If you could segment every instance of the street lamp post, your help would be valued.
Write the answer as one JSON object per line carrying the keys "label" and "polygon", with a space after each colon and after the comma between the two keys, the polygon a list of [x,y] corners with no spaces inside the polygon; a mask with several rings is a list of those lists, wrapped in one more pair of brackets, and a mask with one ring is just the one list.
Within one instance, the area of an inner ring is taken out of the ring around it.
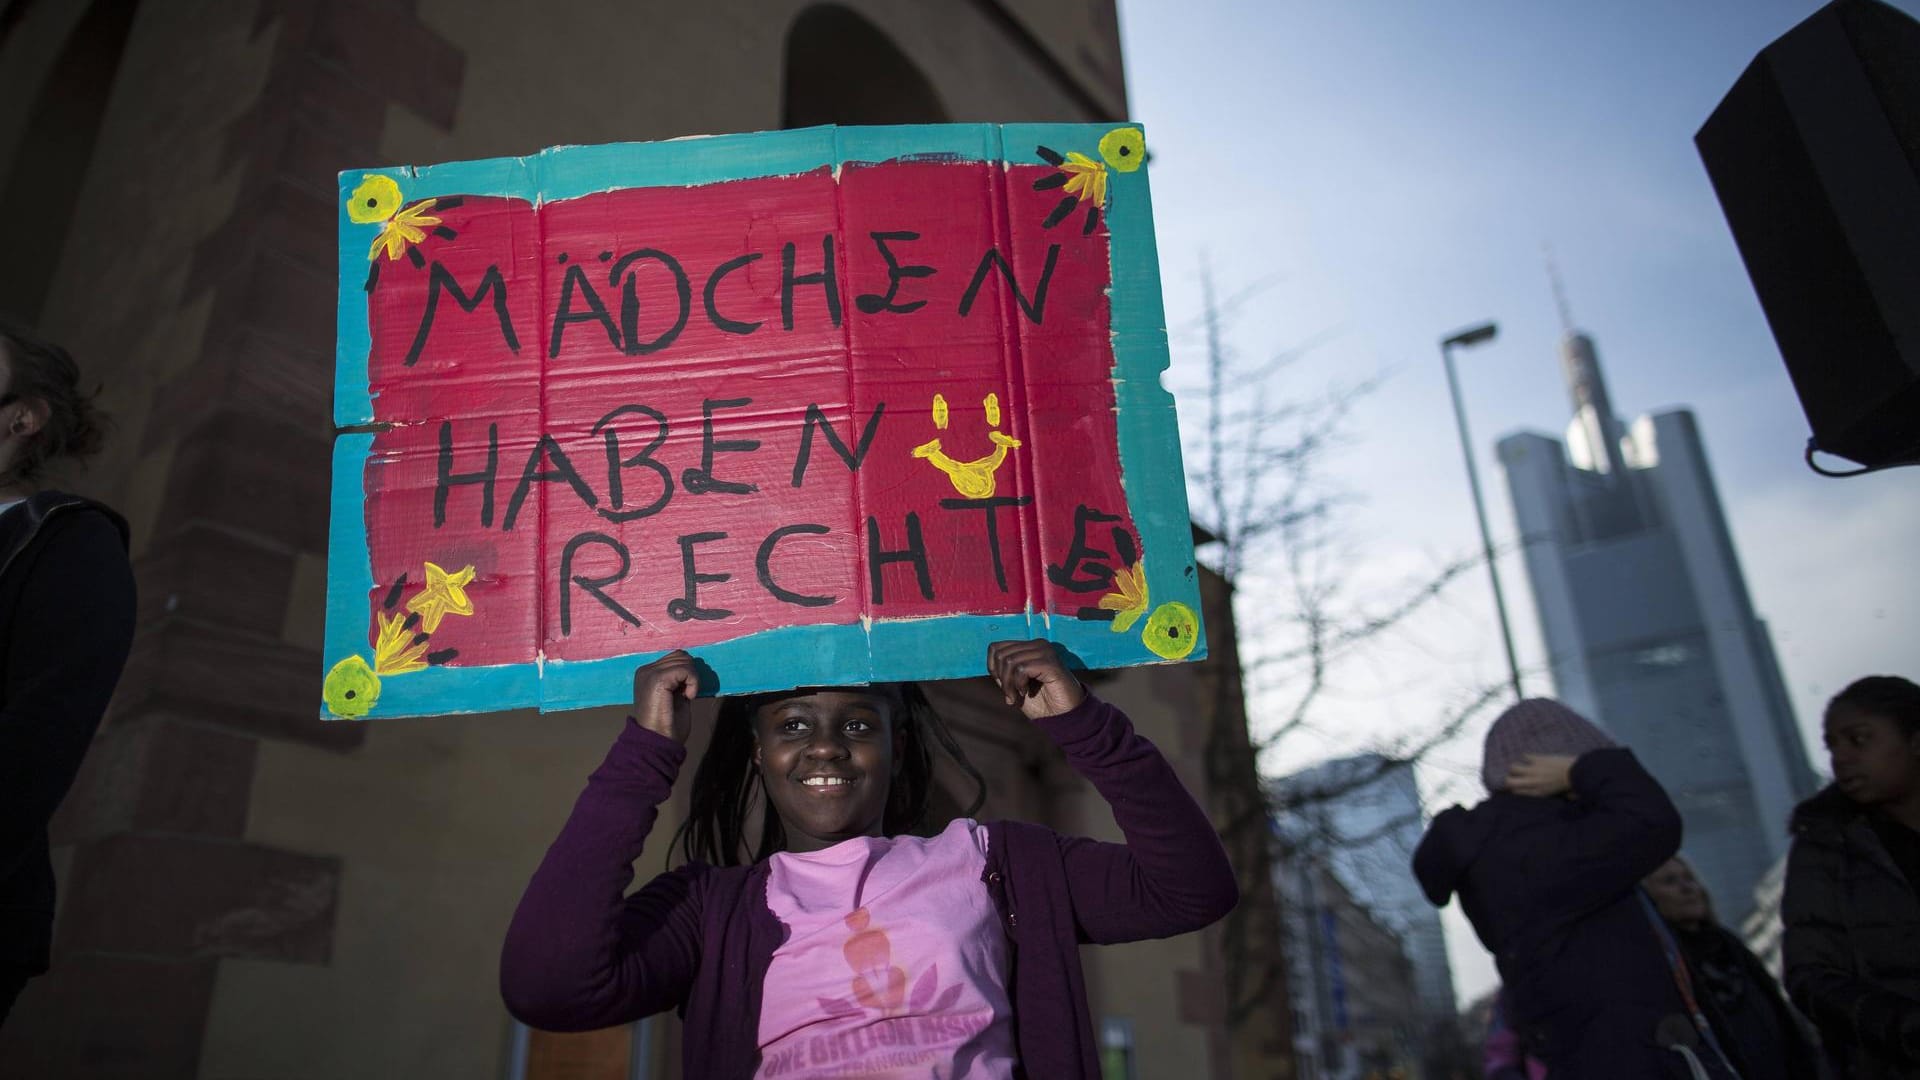
{"label": "street lamp post", "polygon": [[1515,699],[1520,700],[1524,695],[1493,546],[1487,520],[1470,437],[1452,354],[1454,348],[1474,346],[1492,340],[1498,331],[1495,323],[1487,322],[1461,331],[1441,340],[1441,349],[1483,547],[1484,555],[1492,586],[1501,635]]}

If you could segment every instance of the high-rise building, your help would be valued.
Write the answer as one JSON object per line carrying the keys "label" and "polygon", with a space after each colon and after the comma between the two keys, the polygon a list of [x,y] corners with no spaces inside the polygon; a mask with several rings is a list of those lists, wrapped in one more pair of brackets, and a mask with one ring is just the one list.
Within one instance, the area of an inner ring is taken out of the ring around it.
{"label": "high-rise building", "polygon": [[1324,861],[1356,901],[1400,939],[1407,955],[1426,1028],[1451,1030],[1456,1021],[1455,994],[1439,911],[1426,899],[1410,870],[1410,860],[1425,827],[1421,803],[1412,766],[1370,753],[1326,761],[1276,781],[1276,792],[1287,809],[1278,825],[1284,844],[1310,861]]}
{"label": "high-rise building", "polygon": [[1278,870],[1288,935],[1289,997],[1295,1016],[1296,1075],[1302,1080],[1333,1080],[1340,1077],[1375,1076],[1438,1077],[1446,1074],[1422,1067],[1424,1035],[1431,1025],[1419,997],[1402,938],[1384,923],[1379,913],[1361,903],[1329,865],[1322,851],[1283,862]]}
{"label": "high-rise building", "polygon": [[1783,979],[1783,939],[1784,929],[1780,906],[1784,889],[1787,861],[1784,857],[1774,863],[1755,886],[1751,908],[1738,928],[1746,945],[1776,980]]}
{"label": "high-rise building", "polygon": [[1667,789],[1685,820],[1684,847],[1730,923],[1742,917],[1757,881],[1788,847],[1787,818],[1793,804],[1818,786],[1802,743],[1766,627],[1754,612],[1694,416],[1682,408],[1640,417],[1626,430],[1614,415],[1591,337],[1568,328],[1559,350],[1575,413],[1564,443],[1534,432],[1511,435],[1498,442],[1557,695],[1630,747]]}

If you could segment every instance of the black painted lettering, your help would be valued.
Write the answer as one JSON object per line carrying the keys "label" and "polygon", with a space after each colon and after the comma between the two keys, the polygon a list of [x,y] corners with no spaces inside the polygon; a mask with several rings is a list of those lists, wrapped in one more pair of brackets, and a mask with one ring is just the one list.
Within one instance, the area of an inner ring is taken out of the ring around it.
{"label": "black painted lettering", "polygon": [[810,403],[807,407],[800,444],[793,467],[791,485],[796,488],[801,486],[809,463],[815,430],[819,430],[838,457],[850,470],[857,473],[873,441],[885,407],[884,403],[877,403],[865,425],[854,449],[850,451],[834,429],[818,403]]}
{"label": "black painted lettering", "polygon": [[698,495],[713,493],[747,494],[757,491],[757,484],[723,480],[713,476],[715,453],[740,453],[755,450],[761,445],[759,441],[750,439],[716,440],[714,436],[714,414],[716,410],[742,408],[753,403],[751,398],[704,400],[702,404],[702,445],[701,466],[683,471],[681,484],[689,494]]}
{"label": "black painted lettering", "polygon": [[827,526],[819,524],[797,524],[780,527],[769,534],[759,547],[756,557],[756,571],[759,582],[768,593],[781,602],[804,607],[828,606],[834,603],[834,597],[802,594],[783,588],[774,579],[771,569],[771,561],[778,544],[787,537],[797,535],[826,535],[831,531]]}
{"label": "black painted lettering", "polygon": [[955,511],[976,510],[984,513],[986,536],[998,590],[1004,593],[1009,590],[999,544],[998,510],[1002,508],[1020,507],[1031,503],[1033,496],[995,496],[981,499],[953,498],[942,499],[939,505],[944,509]]}
{"label": "black painted lettering", "polygon": [[[597,512],[610,521],[624,522],[651,516],[666,507],[673,493],[674,485],[671,470],[653,457],[668,437],[669,427],[666,417],[650,407],[637,404],[624,404],[609,412],[594,425],[591,432],[602,435],[606,450],[608,478],[608,506],[597,508]],[[660,492],[653,501],[643,506],[626,508],[623,470],[642,466],[659,476]],[[644,416],[654,423],[654,435],[643,449],[629,457],[621,458],[620,427],[615,421],[626,415]]]}
{"label": "black painted lettering", "polygon": [[[576,263],[567,266],[560,299],[552,324],[548,357],[554,358],[558,356],[565,327],[574,322],[596,322],[601,325],[610,343],[617,348],[621,346],[620,332],[581,266]],[[576,293],[581,296],[586,306],[585,311],[574,311]]]}
{"label": "black painted lettering", "polygon": [[937,272],[934,267],[925,265],[901,265],[897,255],[888,247],[889,241],[912,241],[920,238],[920,233],[909,231],[873,232],[869,234],[887,265],[889,286],[885,295],[865,294],[856,297],[856,308],[867,314],[875,314],[883,311],[903,314],[913,312],[928,303],[925,299],[901,303],[895,302],[903,279],[930,277]]}
{"label": "black painted lettering", "polygon": [[1021,310],[1032,323],[1042,323],[1051,276],[1056,266],[1060,244],[1049,245],[1040,280],[1031,300],[1022,293],[1012,267],[996,248],[989,248],[980,261],[975,273],[960,302],[959,315],[967,317],[990,268],[997,267],[1007,282]]}
{"label": "black painted lettering", "polygon": [[[510,498],[503,523],[503,531],[509,531],[513,528],[519,512],[535,481],[548,482],[563,480],[569,484],[581,500],[589,507],[597,506],[597,496],[581,477],[557,442],[550,434],[542,433],[529,455],[513,494]],[[543,470],[539,467],[544,456],[550,460],[553,468]]]}
{"label": "black painted lettering", "polygon": [[[570,636],[572,629],[571,595],[576,586],[618,617],[634,626],[643,625],[639,618],[605,592],[605,588],[622,580],[630,569],[631,557],[625,545],[613,537],[598,532],[586,532],[571,538],[563,549],[559,567],[560,587],[559,613],[562,636]],[[600,577],[590,577],[574,573],[574,562],[580,549],[589,544],[611,548],[619,557],[618,570]]]}
{"label": "black painted lettering", "polygon": [[905,515],[907,548],[888,552],[882,549],[877,520],[869,515],[867,522],[868,558],[871,599],[876,606],[884,602],[883,570],[886,565],[898,562],[912,563],[921,597],[926,600],[934,599],[927,554],[917,513],[910,512]]}
{"label": "black painted lettering", "polygon": [[[644,355],[660,351],[672,343],[686,327],[691,311],[691,285],[685,270],[673,256],[656,249],[646,248],[626,254],[613,264],[608,284],[622,284],[621,315],[620,324],[625,343],[624,350],[629,355]],[[640,259],[651,259],[666,267],[674,278],[678,307],[675,320],[671,326],[650,341],[642,342],[639,337],[639,302],[635,275],[629,270]]]}
{"label": "black painted lettering", "polygon": [[705,312],[710,322],[718,329],[724,332],[743,335],[750,334],[764,324],[760,321],[747,322],[730,319],[722,315],[718,309],[716,295],[722,280],[731,273],[761,258],[761,253],[756,252],[740,256],[721,264],[708,278],[703,291],[703,301]]}
{"label": "black painted lettering", "polygon": [[832,324],[836,328],[841,325],[841,307],[836,278],[832,234],[823,235],[823,271],[795,276],[796,246],[792,243],[785,244],[782,251],[782,272],[781,295],[783,328],[790,331],[794,328],[793,303],[795,287],[801,285],[822,285]]}
{"label": "black painted lettering", "polygon": [[727,539],[728,534],[721,532],[704,532],[678,537],[677,542],[682,552],[684,593],[667,604],[668,615],[678,622],[719,620],[731,616],[733,612],[727,609],[699,607],[697,594],[698,585],[724,582],[732,578],[730,573],[711,574],[698,572],[695,563],[694,545]]}
{"label": "black painted lettering", "polygon": [[452,486],[475,484],[481,485],[481,526],[491,529],[494,503],[494,487],[498,466],[498,424],[489,424],[485,467],[475,472],[454,473],[452,423],[443,420],[439,432],[439,447],[434,504],[434,526],[437,530],[445,524],[448,499]]}
{"label": "black painted lettering", "polygon": [[[1061,565],[1047,565],[1046,572],[1048,579],[1058,586],[1077,593],[1101,591],[1111,586],[1115,570],[1103,561],[1113,559],[1114,555],[1093,546],[1087,534],[1089,525],[1121,521],[1120,517],[1080,505],[1075,508],[1073,538],[1066,558]],[[1124,531],[1116,525],[1111,532],[1118,540]],[[1130,546],[1133,539],[1128,535],[1124,542]]]}
{"label": "black painted lettering", "polygon": [[473,313],[490,295],[503,342],[516,355],[520,346],[510,318],[507,297],[507,286],[497,265],[488,267],[474,293],[469,297],[449,270],[436,260],[430,267],[428,293],[419,327],[403,363],[407,367],[413,366],[419,358],[426,344],[436,317],[438,303],[443,292],[450,294],[464,312]]}

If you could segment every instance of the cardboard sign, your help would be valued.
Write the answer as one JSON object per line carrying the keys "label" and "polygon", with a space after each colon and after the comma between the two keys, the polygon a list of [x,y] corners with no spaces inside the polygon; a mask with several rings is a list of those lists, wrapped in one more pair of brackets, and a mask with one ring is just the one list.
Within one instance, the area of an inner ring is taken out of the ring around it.
{"label": "cardboard sign", "polygon": [[545,151],[532,157],[344,172],[340,178],[341,265],[324,714],[353,718],[536,707],[552,710],[628,701],[635,666],[684,647],[713,668],[719,693],[981,674],[988,641],[1048,637],[1091,668],[1195,658],[1205,653],[1173,404],[1158,381],[1168,359],[1140,128],[1074,125],[830,128]]}

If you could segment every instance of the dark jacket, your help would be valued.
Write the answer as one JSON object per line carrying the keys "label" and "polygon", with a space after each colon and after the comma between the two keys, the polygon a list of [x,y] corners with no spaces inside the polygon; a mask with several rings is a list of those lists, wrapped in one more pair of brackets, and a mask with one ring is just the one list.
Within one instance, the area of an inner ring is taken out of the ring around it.
{"label": "dark jacket", "polygon": [[1791,1009],[1773,976],[1737,935],[1710,919],[1696,930],[1673,930],[1687,964],[1697,1000],[1743,1080],[1822,1080],[1825,1074],[1820,1064],[1820,1053],[1802,1018]]}
{"label": "dark jacket", "polygon": [[[755,1071],[764,974],[784,931],[766,903],[767,863],[724,868],[692,863],[663,874],[629,897],[632,870],[686,755],[684,747],[630,722],[588,784],[526,890],[507,933],[500,984],[509,1012],[532,1027],[565,1031],[595,1029],[678,1008],[684,1021],[684,1075],[745,1080]],[[1038,722],[1109,803],[1127,842],[1123,845],[1062,836],[1037,825],[991,822],[984,882],[1002,915],[1009,940],[1010,996],[1019,1061],[1026,1077],[1098,1079],[1100,1072],[1077,946],[1124,942],[1196,931],[1225,915],[1238,899],[1234,875],[1211,824],[1151,742],[1135,734],[1123,713],[1091,696],[1074,711]]]}
{"label": "dark jacket", "polygon": [[[1783,947],[1786,982],[1791,997],[1819,1028],[1830,1053],[1844,1066],[1842,1075],[1863,1080],[1920,1076],[1920,1054],[1912,1041],[1920,1024],[1920,900],[1877,836],[1863,809],[1832,786],[1797,806],[1791,821],[1794,834],[1782,899]],[[1903,1047],[1902,1024],[1910,1027]]]}
{"label": "dark jacket", "polygon": [[55,890],[47,832],[48,822],[74,780],[127,658],[134,622],[134,584],[127,553],[127,525],[119,515],[98,503],[57,492],[43,492],[0,514],[0,972],[41,973],[48,964]]}
{"label": "dark jacket", "polygon": [[1675,853],[1681,838],[1681,820],[1667,795],[1627,749],[1609,748],[1583,753],[1570,772],[1575,799],[1539,798],[1499,792],[1469,810],[1455,807],[1438,814],[1414,855],[1413,868],[1429,899],[1438,907],[1457,892],[1482,944],[1493,954],[1503,980],[1509,1017],[1528,1054],[1543,1060],[1552,1079],[1687,1076],[1684,1060],[1656,1042],[1656,1031],[1686,1014],[1662,947],[1638,892],[1638,883]]}

